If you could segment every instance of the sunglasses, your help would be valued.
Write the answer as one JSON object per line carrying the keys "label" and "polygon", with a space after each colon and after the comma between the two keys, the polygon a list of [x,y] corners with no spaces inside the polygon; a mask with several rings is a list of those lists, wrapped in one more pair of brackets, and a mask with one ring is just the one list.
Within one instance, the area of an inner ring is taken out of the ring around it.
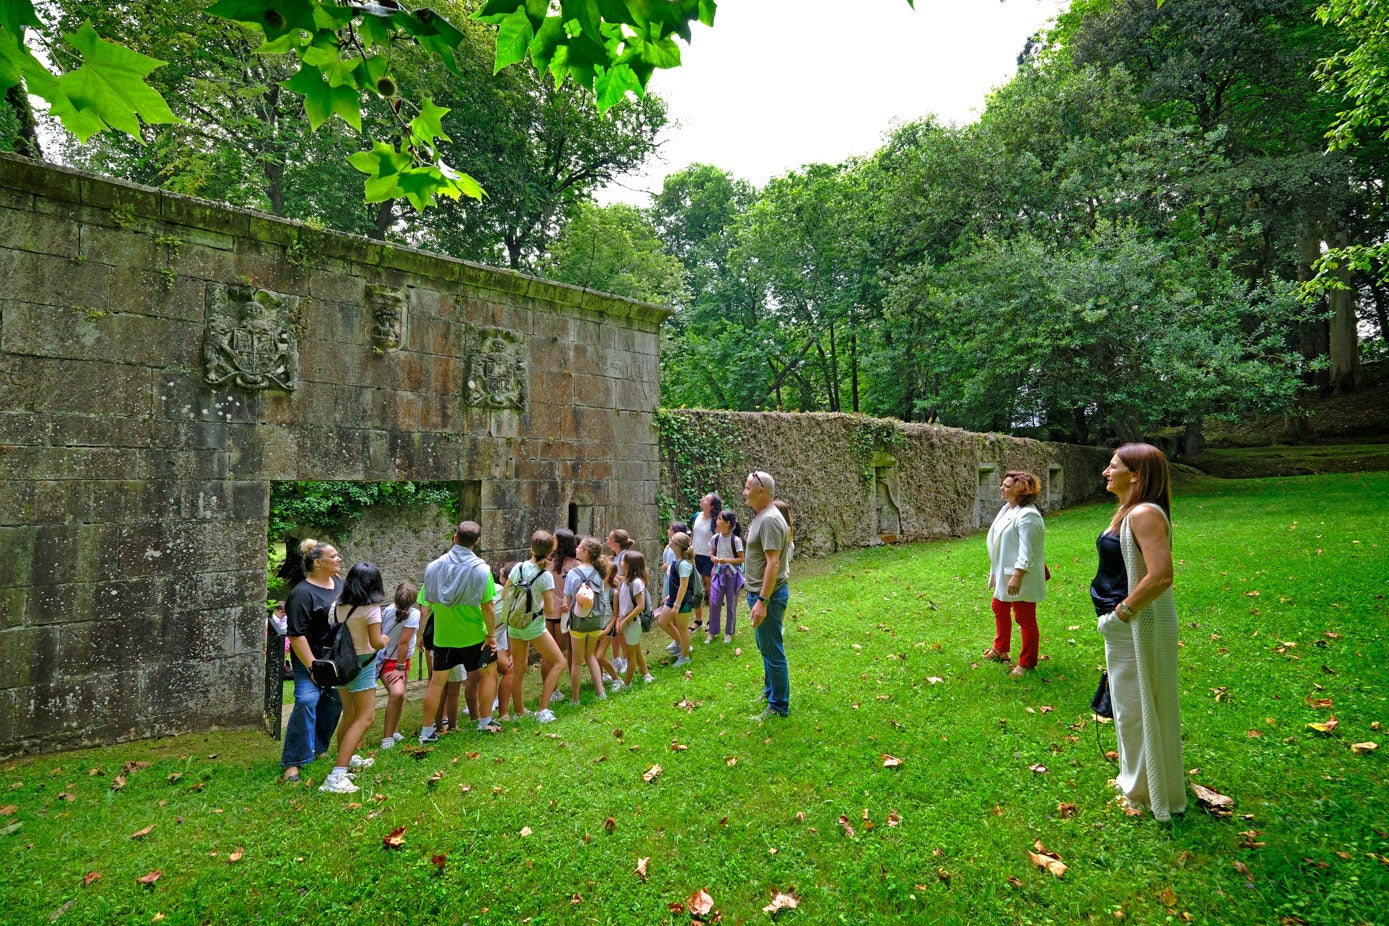
{"label": "sunglasses", "polygon": [[753,479],[757,482],[758,486],[765,489],[766,485],[758,473],[754,472],[749,474],[749,479]]}

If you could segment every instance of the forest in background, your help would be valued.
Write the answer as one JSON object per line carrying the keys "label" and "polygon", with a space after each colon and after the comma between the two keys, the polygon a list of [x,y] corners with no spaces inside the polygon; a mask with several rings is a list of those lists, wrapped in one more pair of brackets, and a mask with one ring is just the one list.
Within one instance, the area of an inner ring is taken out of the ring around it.
{"label": "forest in background", "polygon": [[[1050,31],[1027,42],[1012,80],[992,93],[978,123],[955,127],[927,117],[889,128],[878,152],[839,164],[811,164],[756,187],[716,165],[692,165],[670,176],[646,208],[594,205],[596,190],[640,166],[656,149],[668,113],[656,95],[628,99],[601,116],[589,93],[516,66],[491,77],[497,34],[469,17],[468,2],[436,4],[464,31],[456,72],[432,66],[427,52],[405,49],[394,66],[402,90],[450,108],[441,125],[488,196],[418,212],[403,200],[364,204],[360,176],[343,160],[361,140],[336,120],[310,132],[300,97],[282,90],[294,67],[254,53],[259,41],[242,26],[205,16],[200,0],[115,4],[59,0],[47,5],[54,34],[92,21],[100,35],[171,63],[148,76],[183,123],[143,126],[141,141],[106,132],[79,146],[55,126],[44,156],[115,176],[676,307],[662,346],[662,405],[726,408],[848,411],[1090,443],[1177,427],[1196,444],[1208,421],[1287,407],[1299,390],[1354,391],[1389,349],[1389,290],[1380,256],[1386,235],[1384,118],[1361,112],[1361,133],[1319,69],[1364,47],[1360,37],[1307,0],[1076,0]],[[390,132],[389,99],[365,104],[364,128]],[[1354,261],[1320,267],[1325,248],[1367,246]],[[0,143],[18,138],[13,109],[0,106]]]}

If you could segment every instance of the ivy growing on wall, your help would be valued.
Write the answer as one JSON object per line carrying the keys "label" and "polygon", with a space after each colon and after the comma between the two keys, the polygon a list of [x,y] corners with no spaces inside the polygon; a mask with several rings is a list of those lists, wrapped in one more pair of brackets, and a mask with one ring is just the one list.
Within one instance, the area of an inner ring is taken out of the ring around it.
{"label": "ivy growing on wall", "polygon": [[703,494],[721,489],[719,482],[738,456],[737,449],[744,440],[743,431],[735,416],[709,414],[693,416],[658,409],[654,416],[662,454],[662,485],[671,488],[675,495],[663,490],[657,493],[657,504],[662,522],[685,517],[697,510]]}
{"label": "ivy growing on wall", "polygon": [[909,446],[908,436],[896,420],[862,417],[857,421],[849,437],[849,443],[855,458],[860,465],[860,480],[867,486],[871,486],[873,478],[873,461],[875,452],[881,451],[895,455],[906,452]]}
{"label": "ivy growing on wall", "polygon": [[299,481],[272,483],[268,534],[272,544],[296,529],[307,529],[332,534],[338,532],[361,515],[364,509],[375,506],[439,506],[455,517],[459,515],[460,503],[457,486],[446,482],[384,482]]}

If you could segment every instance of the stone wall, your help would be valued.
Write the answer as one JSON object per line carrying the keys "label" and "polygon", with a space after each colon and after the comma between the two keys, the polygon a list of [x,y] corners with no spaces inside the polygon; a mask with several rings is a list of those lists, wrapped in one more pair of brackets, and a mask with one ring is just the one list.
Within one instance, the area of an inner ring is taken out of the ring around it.
{"label": "stone wall", "polygon": [[799,554],[816,555],[886,542],[927,540],[964,535],[987,526],[998,509],[1001,475],[1010,469],[1034,472],[1044,484],[1039,506],[1046,510],[1084,502],[1103,494],[1100,473],[1110,457],[1109,449],[1082,447],[843,414],[746,413],[684,410],[670,413],[683,419],[695,444],[714,449],[700,453],[701,460],[721,459],[716,476],[699,476],[712,484],[692,485],[690,468],[665,448],[663,478],[670,496],[678,500],[676,516],[686,518],[698,496],[713,489],[746,521],[748,512],[741,502],[741,491],[748,472],[761,469],[776,477],[778,495],[790,505]]}
{"label": "stone wall", "polygon": [[641,542],[654,545],[659,460],[651,413],[658,399],[657,334],[666,310],[6,156],[0,160],[0,520],[0,754],[259,722],[269,485],[275,480],[450,480],[478,504],[489,557],[522,553],[534,523],[636,524]]}

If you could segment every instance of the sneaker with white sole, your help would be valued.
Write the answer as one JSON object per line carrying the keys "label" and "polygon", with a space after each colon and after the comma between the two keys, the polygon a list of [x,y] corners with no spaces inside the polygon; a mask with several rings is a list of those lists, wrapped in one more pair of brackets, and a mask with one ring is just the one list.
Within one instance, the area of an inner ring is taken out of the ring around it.
{"label": "sneaker with white sole", "polygon": [[681,656],[672,663],[672,667],[678,668],[688,664],[691,662],[690,657],[686,656]]}
{"label": "sneaker with white sole", "polygon": [[535,716],[537,721],[540,723],[547,723],[555,721],[557,719],[554,713],[549,708],[538,710]]}
{"label": "sneaker with white sole", "polygon": [[360,789],[345,775],[335,776],[331,775],[320,785],[319,791],[324,793],[347,794],[357,793]]}
{"label": "sneaker with white sole", "polygon": [[725,634],[723,638],[723,643],[728,644],[732,642],[733,638],[731,634]]}
{"label": "sneaker with white sole", "polygon": [[619,656],[612,660],[614,668],[619,674],[625,674],[628,667],[628,664],[626,658]]}
{"label": "sneaker with white sole", "polygon": [[383,738],[380,748],[386,750],[394,748],[397,743],[397,740],[394,736]]}
{"label": "sneaker with white sole", "polygon": [[625,687],[621,679],[612,679],[608,687],[608,691],[615,692],[621,691]]}
{"label": "sneaker with white sole", "polygon": [[374,758],[368,757],[362,757],[354,753],[349,760],[349,768],[356,769],[369,768],[374,765]]}
{"label": "sneaker with white sole", "polygon": [[666,648],[667,652],[674,654],[678,653],[680,650],[680,645],[678,641],[672,641]]}
{"label": "sneaker with white sole", "polygon": [[421,734],[418,741],[420,745],[427,745],[439,742],[441,738],[439,732],[436,730],[430,732],[427,734]]}
{"label": "sneaker with white sole", "polygon": [[642,680],[644,684],[650,684],[656,681],[655,677],[648,673],[644,675]]}

